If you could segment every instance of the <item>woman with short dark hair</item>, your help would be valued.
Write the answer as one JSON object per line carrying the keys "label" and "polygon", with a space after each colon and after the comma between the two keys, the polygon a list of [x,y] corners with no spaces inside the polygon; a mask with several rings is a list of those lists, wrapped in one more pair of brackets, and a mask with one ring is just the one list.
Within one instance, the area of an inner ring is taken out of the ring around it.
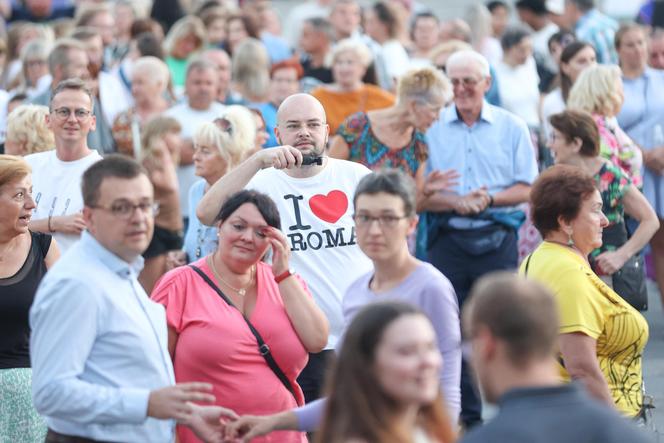
{"label": "woman with short dark hair", "polygon": [[[158,283],[150,297],[165,306],[169,333],[169,351],[173,360],[176,382],[204,381],[212,384],[217,403],[242,414],[270,414],[303,404],[304,397],[296,379],[306,364],[309,352],[319,352],[327,343],[328,321],[313,300],[305,284],[289,267],[290,250],[285,236],[280,230],[280,218],[276,205],[268,196],[255,191],[243,190],[231,196],[222,206],[215,223],[218,229],[219,243],[217,250],[187,266],[183,266],[170,271]],[[305,435],[297,432],[281,432],[275,436],[276,441],[298,443],[306,442]],[[185,443],[198,441],[189,429],[178,427],[179,442]],[[272,265],[260,261],[271,247]],[[265,346],[258,347],[261,339],[270,349],[265,353]]]}
{"label": "woman with short dark hair", "polygon": [[602,211],[602,198],[592,175],[579,167],[567,165],[555,165],[542,173],[533,185],[530,196],[531,216],[544,241],[521,265],[520,273],[542,283],[552,291],[557,301],[560,318],[560,374],[566,380],[578,380],[584,383],[591,395],[603,402],[614,406],[626,416],[636,418],[642,411],[643,401],[642,356],[648,337],[648,324],[641,314],[618,295],[593,272],[588,261],[589,253],[602,245],[602,231],[609,223]]}

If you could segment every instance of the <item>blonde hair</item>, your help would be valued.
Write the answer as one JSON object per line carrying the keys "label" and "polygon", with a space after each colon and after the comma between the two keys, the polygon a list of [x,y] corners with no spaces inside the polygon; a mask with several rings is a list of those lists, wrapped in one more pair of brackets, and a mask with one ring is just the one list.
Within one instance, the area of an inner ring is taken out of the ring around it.
{"label": "blonde hair", "polygon": [[334,63],[339,55],[346,52],[353,52],[357,57],[362,65],[366,68],[372,63],[373,59],[372,53],[366,45],[358,41],[348,38],[340,41],[334,46],[330,53],[330,59],[331,63]]}
{"label": "blonde hair", "polygon": [[596,65],[584,69],[577,79],[572,88],[567,102],[568,108],[601,114],[605,116],[610,116],[614,115],[622,103],[622,99],[616,88],[616,82],[621,80],[621,71],[619,67],[615,65]]}
{"label": "blonde hair", "polygon": [[199,40],[200,44],[197,50],[201,49],[205,46],[206,40],[206,29],[201,19],[192,15],[187,15],[175,22],[164,39],[163,48],[166,55],[170,56],[177,42],[188,35],[192,34]]}
{"label": "blonde hair", "polygon": [[205,123],[200,126],[196,132],[193,139],[195,145],[208,145],[217,149],[226,163],[229,170],[237,165],[244,160],[246,156],[254,147],[256,128],[253,115],[250,110],[243,106],[239,105],[232,105],[227,107],[223,114],[220,118],[225,120],[226,128],[222,130],[216,123]]}
{"label": "blonde hair", "polygon": [[[250,94],[255,98],[263,98],[268,95],[270,82],[270,61],[268,52],[264,45],[260,40],[252,38],[247,38],[239,44],[233,53],[231,67],[232,65],[232,78],[242,90],[243,95]],[[252,101],[260,101],[258,100],[249,100]]]}
{"label": "blonde hair", "polygon": [[398,80],[396,95],[397,95],[397,104],[402,105],[411,100],[427,103],[446,103],[452,99],[452,90],[450,82],[444,74],[435,68],[428,67],[412,69],[401,76]]}
{"label": "blonde hair", "polygon": [[[148,121],[142,129],[141,132],[141,161],[150,158],[156,159],[158,157],[156,152],[153,150],[155,140],[160,139],[165,135],[172,132],[176,132],[179,133],[182,129],[181,125],[175,118],[162,115],[158,115]],[[173,159],[176,166],[179,162],[179,157]]]}
{"label": "blonde hair", "polygon": [[32,172],[30,165],[21,157],[2,154],[0,156],[0,188],[15,181],[22,179]]}
{"label": "blonde hair", "polygon": [[6,139],[26,144],[25,145],[25,155],[54,149],[55,143],[54,137],[52,131],[46,126],[45,117],[49,114],[49,110],[47,106],[27,104],[22,104],[12,111],[7,118]]}
{"label": "blonde hair", "polygon": [[153,82],[158,82],[162,87],[162,92],[165,91],[169,84],[170,78],[170,72],[167,65],[163,61],[156,57],[152,56],[144,56],[137,59],[132,66],[132,76],[138,72],[145,72]]}

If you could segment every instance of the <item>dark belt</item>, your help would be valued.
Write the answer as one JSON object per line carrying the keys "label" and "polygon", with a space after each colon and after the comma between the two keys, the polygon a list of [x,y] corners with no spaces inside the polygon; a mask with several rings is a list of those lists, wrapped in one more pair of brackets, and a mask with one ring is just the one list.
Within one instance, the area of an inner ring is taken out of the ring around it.
{"label": "dark belt", "polygon": [[50,429],[49,428],[46,436],[45,443],[105,443],[98,440],[94,440],[89,438],[77,436],[73,436],[61,434]]}

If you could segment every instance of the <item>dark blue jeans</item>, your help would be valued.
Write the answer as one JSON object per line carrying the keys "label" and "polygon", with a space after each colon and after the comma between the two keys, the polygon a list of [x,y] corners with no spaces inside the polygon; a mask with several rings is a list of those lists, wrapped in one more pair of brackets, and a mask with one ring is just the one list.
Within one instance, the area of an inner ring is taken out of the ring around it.
{"label": "dark blue jeans", "polygon": [[[449,279],[454,287],[458,300],[460,309],[462,308],[475,281],[486,274],[495,271],[516,269],[518,260],[517,238],[515,230],[497,225],[464,232],[442,229],[435,234],[429,245],[428,254],[429,261]],[[482,423],[482,403],[478,388],[470,370],[469,363],[464,360],[462,361],[461,378],[461,421],[467,429]],[[503,240],[495,249],[477,254],[463,242],[469,243],[474,239],[483,239],[495,234],[497,230],[503,230],[506,234]]]}

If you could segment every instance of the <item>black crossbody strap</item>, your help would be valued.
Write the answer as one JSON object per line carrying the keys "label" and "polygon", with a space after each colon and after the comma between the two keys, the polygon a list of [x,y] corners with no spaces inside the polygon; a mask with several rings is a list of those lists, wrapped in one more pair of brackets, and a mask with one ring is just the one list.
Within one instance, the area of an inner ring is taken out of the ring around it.
{"label": "black crossbody strap", "polygon": [[[300,407],[301,405],[295,393],[295,391],[291,383],[272,356],[270,349],[256,329],[244,314],[241,313],[244,320],[257,341],[259,352],[273,372],[286,388],[293,396]],[[237,308],[232,302],[210,278],[199,268],[190,264],[189,266],[230,306],[236,309]]]}

